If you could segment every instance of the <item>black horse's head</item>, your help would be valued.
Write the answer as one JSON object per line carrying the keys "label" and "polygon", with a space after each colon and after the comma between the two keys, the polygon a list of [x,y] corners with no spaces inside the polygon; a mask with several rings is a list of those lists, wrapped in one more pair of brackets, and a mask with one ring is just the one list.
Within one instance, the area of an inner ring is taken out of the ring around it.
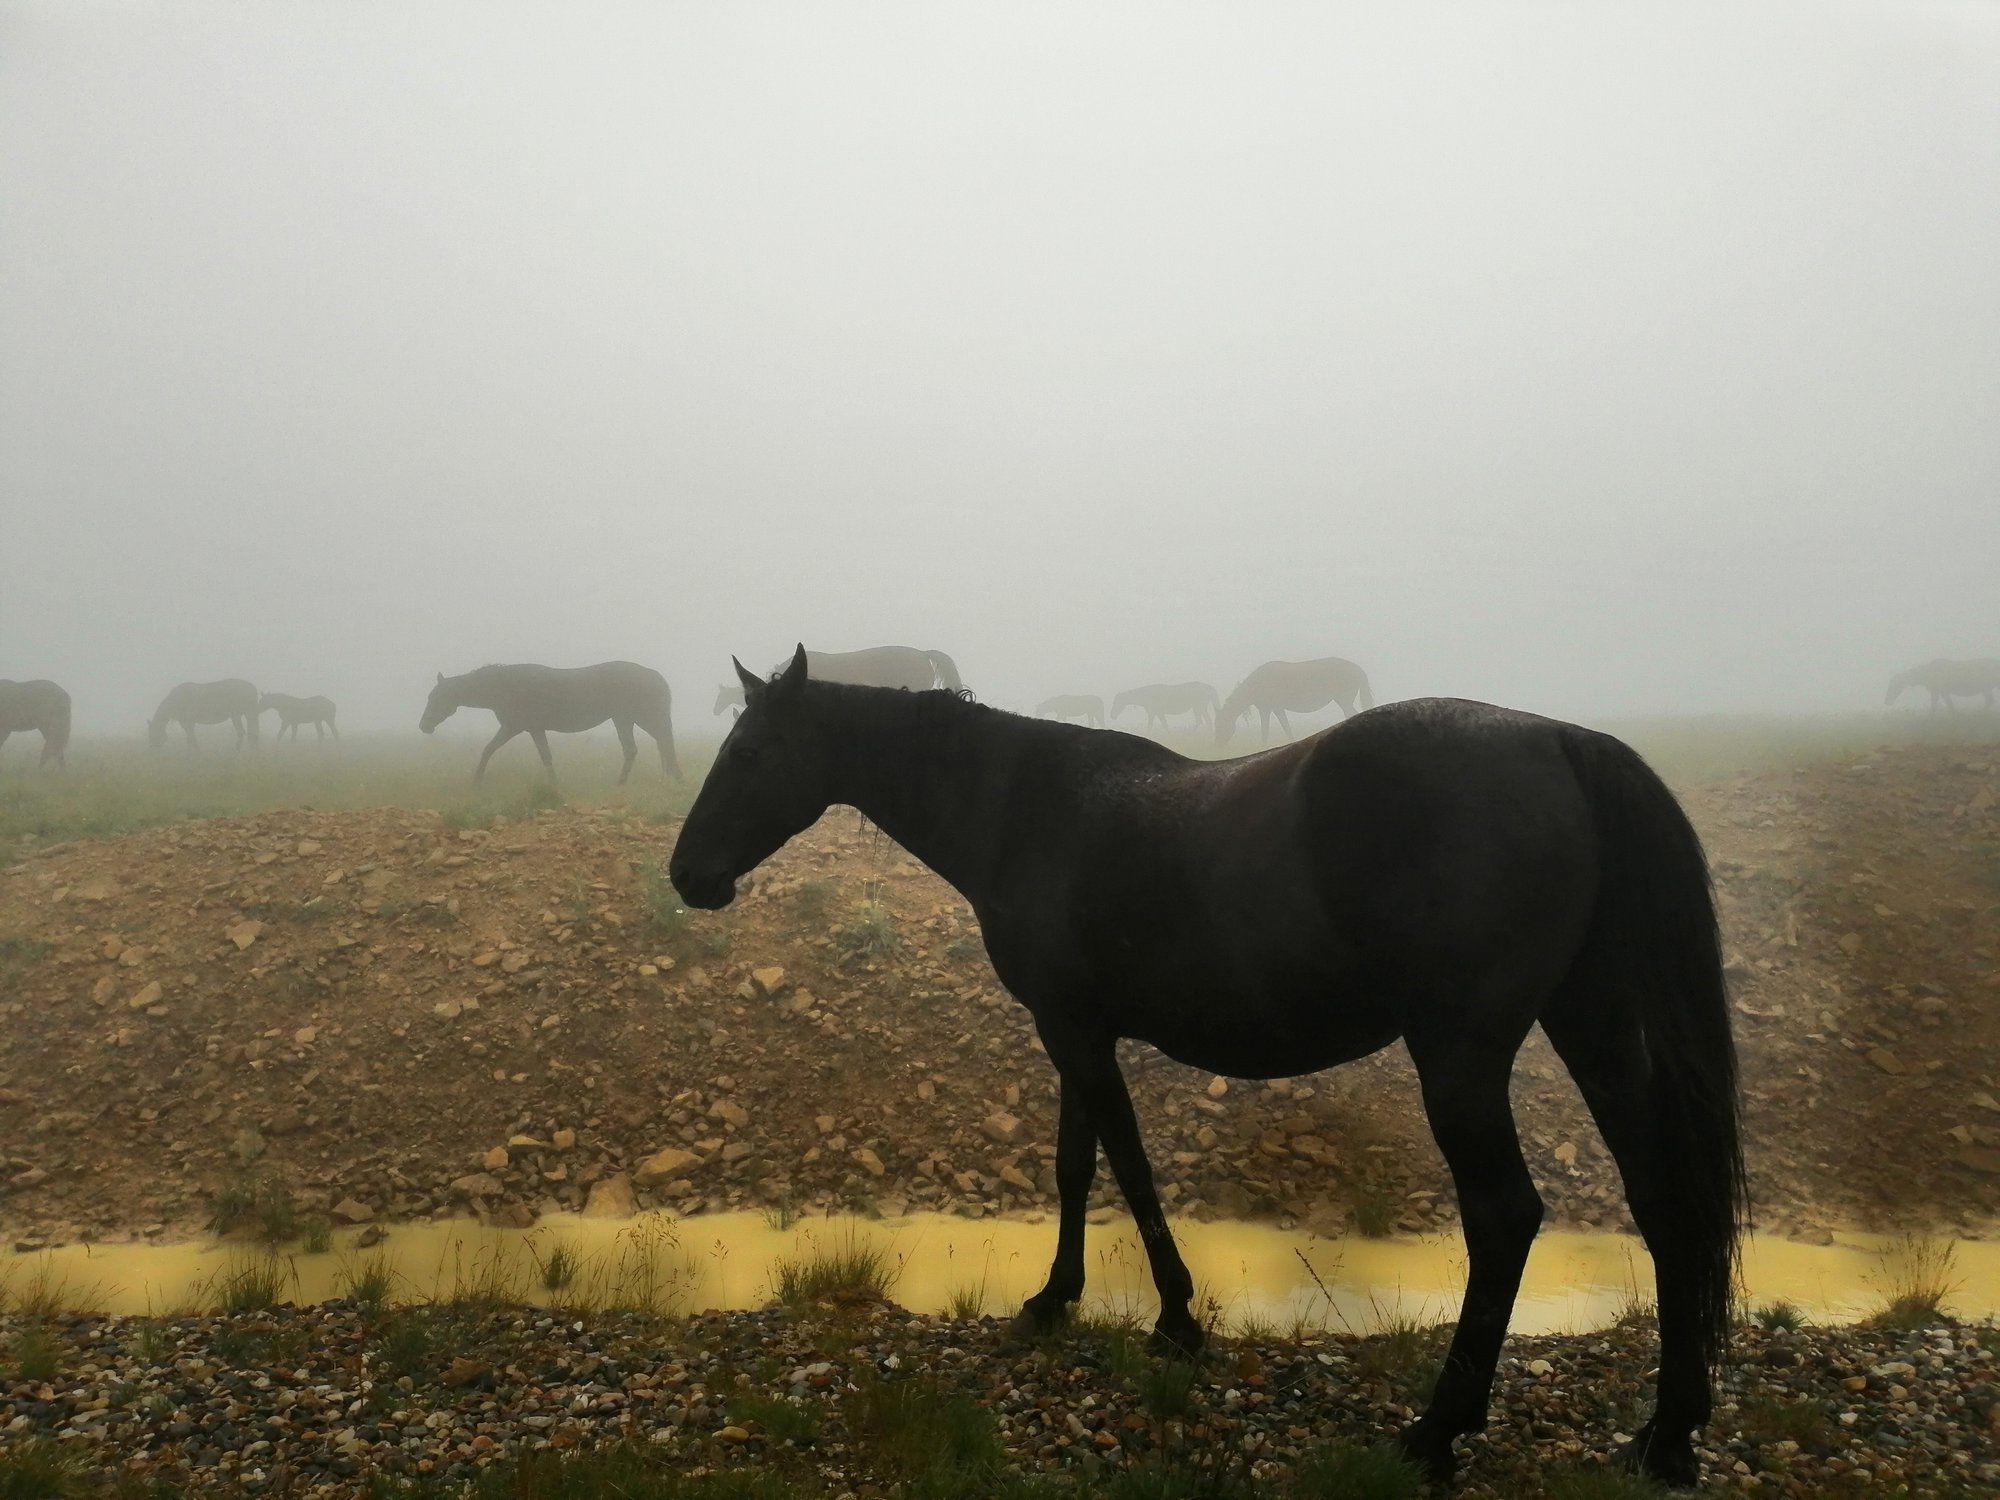
{"label": "black horse's head", "polygon": [[443,674],[439,673],[435,684],[429,695],[426,707],[420,721],[420,730],[428,735],[460,706]]}
{"label": "black horse's head", "polygon": [[723,743],[678,836],[668,867],[672,884],[689,907],[718,910],[734,900],[736,881],[817,819],[828,806],[823,752],[806,700],[807,658],[802,644],[789,665],[768,683],[735,662],[746,704]]}

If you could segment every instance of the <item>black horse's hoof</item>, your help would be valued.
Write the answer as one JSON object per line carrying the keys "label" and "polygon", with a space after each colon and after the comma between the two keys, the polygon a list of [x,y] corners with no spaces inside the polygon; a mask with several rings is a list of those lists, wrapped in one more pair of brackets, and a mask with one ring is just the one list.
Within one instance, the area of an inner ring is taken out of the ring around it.
{"label": "black horse's hoof", "polygon": [[1422,1470],[1428,1483],[1435,1487],[1449,1487],[1455,1478],[1456,1468],[1452,1437],[1428,1423],[1424,1417],[1404,1428],[1398,1436],[1396,1446],[1405,1460]]}
{"label": "black horse's hoof", "polygon": [[1068,1321],[1069,1303],[1036,1304],[1032,1299],[1024,1304],[1020,1312],[1010,1324],[1008,1330],[1010,1338],[1019,1341],[1031,1341],[1047,1336],[1064,1325]]}
{"label": "black horse's hoof", "polygon": [[1631,1441],[1618,1451],[1614,1460],[1620,1468],[1670,1488],[1693,1488],[1699,1481],[1699,1463],[1688,1435],[1675,1438],[1659,1433],[1650,1420]]}
{"label": "black horse's hoof", "polygon": [[1162,1358],[1190,1360],[1199,1356],[1206,1344],[1206,1335],[1198,1323],[1189,1318],[1170,1324],[1163,1320],[1149,1334],[1147,1344],[1149,1353]]}

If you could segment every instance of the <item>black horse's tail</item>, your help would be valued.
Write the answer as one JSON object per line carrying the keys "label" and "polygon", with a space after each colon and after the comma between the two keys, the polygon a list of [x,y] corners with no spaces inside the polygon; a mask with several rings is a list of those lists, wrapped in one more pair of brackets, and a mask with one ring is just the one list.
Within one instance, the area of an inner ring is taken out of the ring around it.
{"label": "black horse's tail", "polygon": [[936,686],[955,691],[963,686],[959,673],[951,657],[942,651],[934,650],[926,650],[924,654],[931,664],[936,674]]}
{"label": "black horse's tail", "polygon": [[1707,864],[1698,836],[1671,792],[1635,751],[1612,737],[1575,729],[1562,736],[1565,753],[1584,790],[1598,830],[1598,900],[1587,945],[1602,954],[1620,954],[1619,978],[1636,997],[1649,1069],[1647,1106],[1670,1215],[1691,1246],[1691,1290],[1708,1364],[1715,1365],[1727,1340],[1742,1231],[1748,1217],[1748,1196],[1740,1133],[1736,1056],[1730,1023],[1718,926]]}

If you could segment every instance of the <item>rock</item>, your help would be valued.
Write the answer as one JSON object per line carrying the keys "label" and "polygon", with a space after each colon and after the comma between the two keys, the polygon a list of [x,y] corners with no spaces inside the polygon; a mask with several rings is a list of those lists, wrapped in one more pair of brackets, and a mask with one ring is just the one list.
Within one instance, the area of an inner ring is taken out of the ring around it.
{"label": "rock", "polygon": [[462,1356],[454,1356],[442,1377],[442,1382],[446,1387],[461,1388],[484,1383],[492,1376],[493,1368],[490,1363]]}
{"label": "rock", "polygon": [[462,1004],[456,1000],[446,1000],[435,1003],[432,1008],[435,1015],[448,1020],[457,1018],[462,1013]]}
{"label": "rock", "polygon": [[485,1153],[482,1162],[483,1168],[489,1172],[504,1171],[511,1165],[511,1156],[504,1146],[496,1146]]}
{"label": "rock", "polygon": [[834,1130],[836,1123],[835,1117],[829,1114],[815,1115],[813,1122],[816,1130],[823,1135],[829,1134]]}
{"label": "rock", "polygon": [[538,1218],[537,1213],[531,1206],[523,1202],[516,1201],[502,1206],[490,1216],[489,1222],[499,1227],[525,1230],[532,1227]]}
{"label": "rock", "polygon": [[305,1128],[305,1118],[298,1109],[290,1106],[282,1106],[263,1122],[263,1129],[266,1135],[280,1136],[295,1133]]}
{"label": "rock", "polygon": [[552,1143],[556,1150],[569,1150],[575,1147],[577,1138],[576,1133],[573,1129],[564,1128],[556,1130],[553,1134]]}
{"label": "rock", "polygon": [[1228,1092],[1228,1085],[1227,1080],[1218,1075],[1211,1080],[1206,1090],[1207,1096],[1212,1099],[1222,1099]]}
{"label": "rock", "polygon": [[792,1012],[802,1014],[813,1009],[819,1002],[810,989],[802,987],[797,989],[785,1003]]}
{"label": "rock", "polygon": [[1567,1167],[1573,1167],[1577,1158],[1577,1147],[1573,1142],[1563,1141],[1555,1147],[1552,1154],[1559,1163]]}
{"label": "rock", "polygon": [[117,956],[118,963],[125,967],[136,967],[145,961],[149,950],[140,944],[122,948]]}
{"label": "rock", "polygon": [[756,992],[764,998],[775,997],[786,984],[786,972],[783,967],[774,965],[752,969],[751,982]]}
{"label": "rock", "polygon": [[733,1128],[740,1129],[747,1127],[750,1119],[748,1111],[741,1105],[726,1099],[719,1099],[710,1107],[709,1116],[722,1121]]}
{"label": "rock", "polygon": [[618,1173],[601,1180],[592,1186],[581,1213],[584,1218],[629,1218],[636,1212],[636,1201],[631,1180],[625,1173]]}
{"label": "rock", "polygon": [[102,902],[114,899],[120,894],[118,885],[107,877],[98,877],[73,888],[70,892],[71,899],[89,902]]}
{"label": "rock", "polygon": [[1875,1047],[1870,1049],[1867,1055],[1870,1062],[1880,1070],[1893,1076],[1900,1076],[1906,1072],[1905,1065],[1884,1047]]}
{"label": "rock", "polygon": [[918,1084],[916,1092],[919,1100],[929,1102],[936,1098],[936,1085],[929,1080],[924,1080]]}
{"label": "rock", "polygon": [[667,1147],[642,1160],[634,1171],[638,1186],[651,1188],[684,1176],[703,1161],[699,1154],[675,1147]]}
{"label": "rock", "polygon": [[982,1131],[991,1139],[1002,1144],[1013,1144],[1019,1141],[1023,1134],[1023,1124],[1017,1116],[1003,1110],[989,1115],[981,1124]]}
{"label": "rock", "polygon": [[127,1004],[130,1009],[141,1010],[159,1002],[163,996],[163,989],[159,981],[151,981],[128,999]]}
{"label": "rock", "polygon": [[453,1180],[449,1185],[451,1193],[461,1198],[500,1197],[504,1192],[504,1185],[495,1177],[486,1172],[465,1175]]}
{"label": "rock", "polygon": [[2000,1175],[2000,1149],[1977,1145],[1968,1145],[1960,1148],[1955,1155],[1959,1163],[1975,1171],[1990,1175]]}
{"label": "rock", "polygon": [[1023,1173],[1018,1166],[1009,1163],[1002,1166],[997,1173],[1001,1181],[1023,1192],[1037,1192],[1037,1184]]}
{"label": "rock", "polygon": [[1841,952],[1850,956],[1857,954],[1863,945],[1863,938],[1858,932],[1849,932],[1842,935],[1836,944]]}
{"label": "rock", "polygon": [[373,1219],[374,1211],[367,1205],[350,1196],[335,1204],[330,1211],[333,1217],[349,1224],[363,1224]]}
{"label": "rock", "polygon": [[885,1175],[886,1167],[873,1150],[865,1147],[855,1150],[852,1154],[853,1159],[872,1176],[881,1177]]}
{"label": "rock", "polygon": [[240,950],[245,950],[255,942],[263,930],[263,923],[255,920],[245,920],[234,925],[226,930],[225,936]]}
{"label": "rock", "polygon": [[315,1026],[307,1026],[295,1030],[293,1034],[293,1040],[296,1045],[305,1046],[310,1045],[317,1040],[319,1028]]}
{"label": "rock", "polygon": [[299,840],[296,846],[296,853],[301,856],[308,856],[319,853],[321,846],[318,841],[309,838]]}
{"label": "rock", "polygon": [[230,1151],[237,1159],[246,1163],[253,1161],[262,1156],[266,1148],[264,1138],[256,1128],[247,1126],[239,1130],[232,1140]]}

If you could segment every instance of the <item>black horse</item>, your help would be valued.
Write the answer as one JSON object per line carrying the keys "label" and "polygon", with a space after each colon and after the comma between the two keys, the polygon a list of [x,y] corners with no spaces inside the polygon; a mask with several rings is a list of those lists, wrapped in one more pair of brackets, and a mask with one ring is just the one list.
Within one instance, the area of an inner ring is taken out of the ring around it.
{"label": "black horse", "polygon": [[1633,1215],[1655,1260],[1662,1349],[1657,1406],[1626,1458],[1653,1476],[1685,1484],[1697,1476],[1691,1434],[1710,1413],[1709,1372],[1725,1341],[1744,1195],[1733,1049],[1707,868],[1697,837],[1669,791],[1630,748],[1610,737],[1549,719],[1461,700],[1416,700],[1376,709],[1297,744],[1230,761],[1194,762],[1142,737],[1011,716],[943,692],[899,693],[808,681],[803,653],[770,684],[737,666],[747,700],[677,838],[669,875],[690,907],[727,906],[738,879],[838,801],[856,806],[962,892],[976,912],[996,973],[1030,1011],[1062,1082],[1056,1165],[1061,1219],[1052,1273],[1022,1311],[1026,1324],[1046,1327],[1083,1291],[1083,1216],[1100,1142],[1139,1228],[1162,1304],[1155,1337],[1192,1351],[1204,1338],[1188,1307],[1193,1288],[1163,1215],[1113,1046],[1133,1036],[1190,1065],[1251,1079],[1315,1071],[1404,1040],[1418,1069],[1428,1118],[1457,1188],[1470,1265],[1462,1313],[1428,1412],[1403,1433],[1403,1448],[1439,1477],[1450,1473],[1454,1438],[1484,1425],[1497,1358],[1542,1206],[1519,1147],[1507,1089],[1517,1049],[1538,1020],[1568,1066],[1621,1169]]}
{"label": "black horse", "polygon": [[51,680],[37,679],[21,682],[0,679],[0,747],[13,732],[39,731],[44,741],[37,765],[45,764],[52,759],[63,767],[71,728],[71,698],[67,691]]}
{"label": "black horse", "polygon": [[578,668],[553,668],[537,664],[490,665],[450,678],[439,673],[419,725],[426,735],[461,706],[494,711],[500,726],[479,759],[474,782],[481,782],[488,762],[497,749],[521,732],[529,733],[552,780],[554,772],[547,732],[583,732],[611,720],[624,753],[619,784],[626,782],[637,754],[634,725],[645,730],[656,741],[663,773],[681,778],[673,741],[670,690],[660,672],[623,660]]}
{"label": "black horse", "polygon": [[169,724],[178,723],[182,727],[190,752],[196,747],[195,726],[232,723],[239,750],[246,739],[254,746],[259,742],[259,694],[255,686],[243,679],[225,679],[206,683],[180,682],[162,701],[148,725],[149,745],[156,750],[165,746]]}

